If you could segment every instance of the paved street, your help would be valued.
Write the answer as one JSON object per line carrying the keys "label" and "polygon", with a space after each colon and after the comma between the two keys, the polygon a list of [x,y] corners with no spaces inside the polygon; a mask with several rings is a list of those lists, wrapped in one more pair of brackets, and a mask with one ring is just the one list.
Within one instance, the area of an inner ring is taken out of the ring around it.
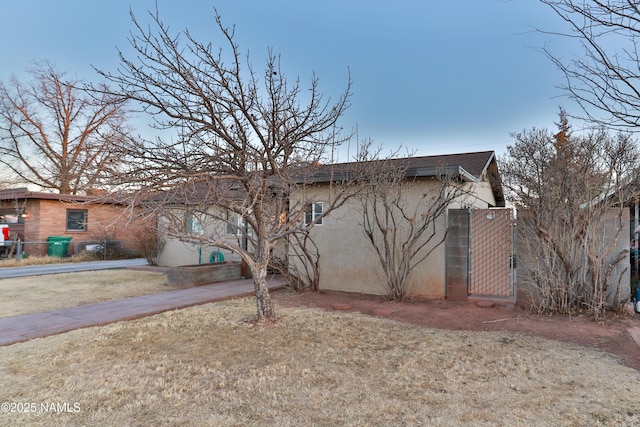
{"label": "paved street", "polygon": [[148,265],[146,259],[127,259],[125,260],[100,261],[54,264],[5,268],[0,268],[0,279],[4,278],[51,274],[85,271],[123,268]]}

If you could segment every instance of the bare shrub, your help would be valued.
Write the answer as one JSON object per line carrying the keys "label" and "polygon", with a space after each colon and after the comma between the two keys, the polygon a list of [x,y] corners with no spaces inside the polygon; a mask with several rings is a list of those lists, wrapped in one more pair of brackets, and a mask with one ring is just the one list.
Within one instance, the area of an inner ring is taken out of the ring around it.
{"label": "bare shrub", "polygon": [[580,136],[573,136],[565,113],[561,110],[558,134],[554,134],[544,129],[534,129],[515,134],[516,142],[510,146],[502,164],[503,176],[513,202],[518,208],[518,251],[519,281],[532,292],[532,297],[539,312],[566,313],[585,311],[599,319],[608,307],[618,308],[629,298],[628,285],[624,280],[628,267],[628,235],[623,232],[628,226],[628,209],[625,204],[634,192],[636,183],[636,167],[639,156],[635,142],[626,134],[610,135],[603,131],[596,131]]}
{"label": "bare shrub", "polygon": [[[426,260],[445,241],[447,233],[444,223],[447,211],[456,200],[460,200],[468,192],[468,188],[460,177],[448,171],[445,165],[439,168],[432,177],[422,178],[411,176],[402,160],[388,160],[378,162],[379,172],[372,174],[367,182],[368,189],[360,201],[363,215],[362,227],[366,237],[378,258],[382,278],[389,298],[395,301],[403,301],[410,291],[412,274],[415,268]],[[420,192],[425,185],[421,180],[427,179],[427,190],[416,196],[416,186],[420,186]]]}
{"label": "bare shrub", "polygon": [[164,238],[159,236],[156,230],[146,230],[142,229],[136,234],[136,238],[140,243],[142,255],[147,261],[149,265],[156,266],[158,265],[158,258],[166,243]]}
{"label": "bare shrub", "polygon": [[309,291],[318,292],[320,284],[320,253],[317,246],[311,237],[308,231],[291,234],[289,241],[288,267],[285,273],[289,277],[289,282],[293,289],[299,292],[304,292]]}

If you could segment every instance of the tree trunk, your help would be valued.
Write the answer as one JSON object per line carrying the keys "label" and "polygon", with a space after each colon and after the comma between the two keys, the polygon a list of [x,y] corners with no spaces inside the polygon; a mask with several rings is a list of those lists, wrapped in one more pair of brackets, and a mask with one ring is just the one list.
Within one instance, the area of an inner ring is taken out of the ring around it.
{"label": "tree trunk", "polygon": [[256,262],[252,260],[252,261],[248,263],[252,273],[256,295],[257,313],[257,321],[268,321],[275,320],[276,316],[273,307],[267,283],[267,272],[268,262]]}

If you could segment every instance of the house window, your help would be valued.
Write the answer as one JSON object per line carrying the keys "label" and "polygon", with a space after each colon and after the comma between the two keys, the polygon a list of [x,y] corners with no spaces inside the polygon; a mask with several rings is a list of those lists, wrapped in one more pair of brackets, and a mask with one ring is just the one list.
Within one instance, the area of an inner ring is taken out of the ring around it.
{"label": "house window", "polygon": [[188,233],[204,235],[204,227],[201,220],[196,216],[192,214],[188,214],[186,221],[186,230]]}
{"label": "house window", "polygon": [[[246,226],[246,222],[243,217],[234,212],[229,211],[227,214],[227,234],[234,234],[238,236],[242,236],[242,232]],[[248,226],[247,233],[248,237],[252,235],[252,230],[251,226]]]}
{"label": "house window", "polygon": [[25,222],[26,214],[23,210],[9,209],[11,210],[0,210],[0,223],[13,224],[22,224]]}
{"label": "house window", "polygon": [[69,231],[87,231],[87,210],[77,209],[67,209],[67,224],[66,229]]}
{"label": "house window", "polygon": [[321,217],[323,213],[323,202],[316,202],[311,204],[307,208],[305,212],[305,225],[311,224],[317,219],[316,225],[323,225],[323,218]]}

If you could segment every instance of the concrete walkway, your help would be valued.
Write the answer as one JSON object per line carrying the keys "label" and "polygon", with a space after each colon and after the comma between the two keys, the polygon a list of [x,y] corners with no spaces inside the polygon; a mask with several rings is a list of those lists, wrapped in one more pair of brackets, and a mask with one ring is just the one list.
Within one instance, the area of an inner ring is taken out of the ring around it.
{"label": "concrete walkway", "polygon": [[[62,333],[81,328],[103,325],[125,320],[130,320],[176,309],[239,297],[253,295],[255,291],[252,280],[237,280],[190,288],[182,289],[111,301],[83,305],[38,313],[18,315],[0,319],[0,346],[5,346],[38,338]],[[270,290],[286,287],[287,282],[283,277],[271,277],[268,283]]]}

